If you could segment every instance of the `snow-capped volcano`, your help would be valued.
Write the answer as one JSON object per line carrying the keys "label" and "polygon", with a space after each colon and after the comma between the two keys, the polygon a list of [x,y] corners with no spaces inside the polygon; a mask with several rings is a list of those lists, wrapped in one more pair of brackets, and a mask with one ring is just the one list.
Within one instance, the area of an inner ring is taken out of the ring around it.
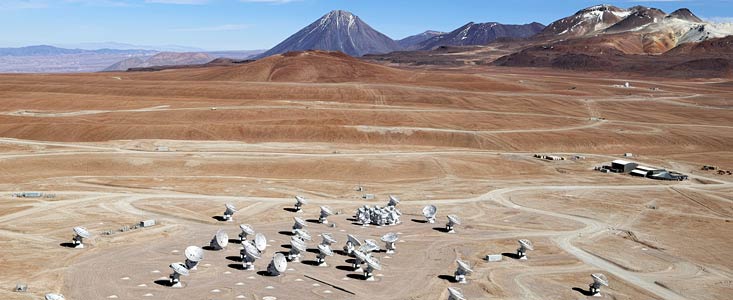
{"label": "snow-capped volcano", "polygon": [[339,51],[354,56],[361,56],[365,54],[371,54],[386,53],[398,50],[401,48],[394,40],[375,30],[358,17],[349,12],[341,10],[334,10],[296,33],[259,57],[263,57],[292,51],[307,50],[318,50]]}

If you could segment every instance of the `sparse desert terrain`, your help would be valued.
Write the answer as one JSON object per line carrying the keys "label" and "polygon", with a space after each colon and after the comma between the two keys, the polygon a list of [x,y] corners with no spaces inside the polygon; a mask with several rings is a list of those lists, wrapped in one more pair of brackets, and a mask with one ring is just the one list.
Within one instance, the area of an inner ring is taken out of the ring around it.
{"label": "sparse desert terrain", "polygon": [[[273,57],[239,66],[140,72],[52,75],[0,75],[0,299],[41,299],[46,292],[61,292],[69,299],[448,299],[447,287],[460,287],[468,299],[585,299],[591,273],[602,272],[610,278],[610,286],[602,288],[603,299],[725,299],[733,295],[733,222],[733,176],[700,170],[703,164],[733,170],[733,86],[730,81],[711,79],[688,80],[614,76],[609,74],[477,66],[454,68],[391,68],[325,52],[306,52]],[[400,233],[396,254],[376,253],[383,266],[373,282],[362,281],[341,253],[327,259],[329,268],[310,265],[316,254],[308,252],[301,262],[290,262],[283,277],[261,276],[273,254],[286,249],[294,216],[317,220],[321,204],[342,212],[329,218],[337,227],[308,222],[314,250],[322,232],[331,232],[342,248],[348,234],[375,240],[387,232]],[[244,222],[267,236],[269,246],[253,272],[241,270],[238,242],[221,251],[207,251],[200,267],[182,280],[185,287],[177,290],[159,283],[170,274],[169,263],[184,261],[183,250],[189,245],[206,246],[219,228],[235,238]],[[688,174],[690,180],[669,182],[594,171],[594,167],[621,158],[626,151],[635,155],[627,159]],[[386,205],[388,194],[401,198],[402,224],[386,227],[354,225],[351,214],[361,205]],[[532,239],[536,248],[525,262],[506,256],[499,262],[485,262],[485,255],[516,252],[518,239]],[[93,235],[85,249],[66,248],[74,226],[85,226]],[[474,271],[465,284],[451,282],[457,257],[472,264]],[[104,236],[103,232],[155,218],[158,225]],[[422,208],[430,203],[439,207],[436,224],[423,223]],[[448,214],[458,215],[463,221],[454,234],[442,232]],[[239,208],[232,223],[217,221],[227,202]],[[290,212],[296,194],[311,200],[301,213]],[[43,198],[14,198],[14,192],[43,191]],[[567,156],[563,162],[533,158],[534,153]],[[28,293],[12,292],[15,283],[28,283]],[[377,195],[375,200],[361,199],[364,193]]]}

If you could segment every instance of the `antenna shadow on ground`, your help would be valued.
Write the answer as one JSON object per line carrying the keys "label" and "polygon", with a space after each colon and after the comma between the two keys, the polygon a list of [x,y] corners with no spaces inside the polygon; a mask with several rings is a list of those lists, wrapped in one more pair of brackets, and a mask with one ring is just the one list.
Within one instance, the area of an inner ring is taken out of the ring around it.
{"label": "antenna shadow on ground", "polygon": [[69,248],[75,248],[75,245],[73,243],[67,242],[62,242],[64,243],[60,243],[59,246]]}
{"label": "antenna shadow on ground", "polygon": [[352,266],[348,266],[340,265],[335,267],[337,268],[336,269],[344,271],[353,272],[354,270]]}
{"label": "antenna shadow on ground", "polygon": [[572,290],[576,291],[584,295],[585,296],[594,296],[592,295],[594,294],[589,291],[578,287],[573,287]]}
{"label": "antenna shadow on ground", "polygon": [[429,222],[427,220],[417,219],[411,219],[412,222],[419,223],[425,223]]}
{"label": "antenna shadow on ground", "polygon": [[226,259],[231,261],[240,262],[241,262],[241,260],[240,256],[227,256]]}
{"label": "antenna shadow on ground", "polygon": [[154,281],[155,284],[167,287],[170,287],[171,285],[171,284],[170,280],[164,279],[159,279]]}
{"label": "antenna shadow on ground", "polygon": [[446,228],[442,227],[433,227],[432,229],[436,231],[443,232],[443,233],[447,233],[449,231]]}
{"label": "antenna shadow on ground", "polygon": [[355,274],[351,273],[353,274],[348,274],[346,275],[348,278],[360,280],[364,280],[366,279],[364,275],[362,274]]}
{"label": "antenna shadow on ground", "polygon": [[502,253],[502,257],[503,256],[514,259],[518,259],[521,257],[515,253]]}
{"label": "antenna shadow on ground", "polygon": [[230,239],[229,238],[228,243],[233,244],[241,244],[241,240],[239,239]]}
{"label": "antenna shadow on ground", "polygon": [[289,236],[294,236],[295,234],[290,231],[278,231],[278,234]]}
{"label": "antenna shadow on ground", "polygon": [[224,222],[227,220],[222,216],[213,216],[212,219],[214,219],[220,222]]}
{"label": "antenna shadow on ground", "polygon": [[301,262],[304,264],[313,266],[317,266],[320,264],[317,261],[313,260],[305,260]]}
{"label": "antenna shadow on ground", "polygon": [[306,222],[317,224],[321,223],[318,221],[320,220],[315,219],[307,219]]}
{"label": "antenna shadow on ground", "polygon": [[228,264],[228,267],[233,269],[240,270],[244,270],[244,266],[240,263],[241,264]]}
{"label": "antenna shadow on ground", "polygon": [[455,282],[455,277],[451,275],[439,275],[438,278],[444,280],[448,281],[449,282]]}
{"label": "antenna shadow on ground", "polygon": [[207,246],[203,246],[202,249],[208,251],[217,251],[217,249],[213,248],[215,247]]}
{"label": "antenna shadow on ground", "polygon": [[283,208],[283,210],[290,212],[296,212],[298,211],[294,208],[286,207],[287,208]]}

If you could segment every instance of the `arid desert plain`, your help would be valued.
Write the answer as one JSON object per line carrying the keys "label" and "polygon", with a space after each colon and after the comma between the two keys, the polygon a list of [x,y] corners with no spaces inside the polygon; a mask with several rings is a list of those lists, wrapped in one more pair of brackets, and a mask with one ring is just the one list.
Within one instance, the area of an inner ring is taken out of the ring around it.
{"label": "arid desert plain", "polygon": [[[141,72],[43,75],[0,75],[0,299],[41,299],[45,293],[62,293],[69,299],[448,299],[447,287],[460,287],[467,299],[585,299],[592,272],[606,274],[611,285],[602,288],[602,299],[729,299],[733,293],[733,176],[700,169],[705,165],[733,170],[733,81],[709,79],[687,80],[536,69],[477,66],[454,68],[394,68],[323,52],[307,52],[271,57],[247,65]],[[267,237],[269,246],[252,271],[242,271],[237,241],[221,251],[207,251],[197,270],[181,278],[184,288],[168,288],[169,264],[183,260],[186,246],[206,246],[219,228],[236,238],[240,224],[248,224]],[[377,240],[387,232],[399,233],[396,254],[374,253],[383,266],[369,282],[350,267],[350,258],[339,253],[326,259],[328,267],[313,266],[315,248],[323,232],[332,233],[340,250],[348,235]],[[313,239],[300,262],[290,262],[280,278],[262,274],[274,253],[287,251],[294,216],[305,219]],[[593,170],[620,158],[689,175],[687,181],[661,181]],[[386,205],[389,194],[400,198],[401,225],[361,227],[352,217],[358,206]],[[86,227],[92,234],[84,249],[69,248],[75,225]],[[455,283],[456,258],[467,262],[474,268],[466,284]],[[526,261],[512,258],[521,238],[535,243]],[[328,217],[335,227],[315,222],[324,204],[341,213]],[[425,223],[421,210],[426,205],[438,206],[436,224]],[[218,221],[227,202],[238,208],[231,223]],[[462,219],[452,235],[442,230],[450,213]],[[155,219],[156,226],[120,232],[120,228]],[[291,212],[297,194],[310,200],[300,213]],[[507,253],[500,262],[487,262],[485,255]],[[12,292],[17,283],[28,284],[28,293]],[[566,157],[557,161],[534,158],[535,154]],[[42,197],[17,197],[22,192],[42,192]]]}

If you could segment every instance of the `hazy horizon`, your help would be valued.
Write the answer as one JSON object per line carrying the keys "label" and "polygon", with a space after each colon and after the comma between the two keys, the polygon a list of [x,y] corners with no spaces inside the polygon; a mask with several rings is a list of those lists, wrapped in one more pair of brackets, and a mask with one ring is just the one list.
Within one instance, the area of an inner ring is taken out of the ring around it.
{"label": "hazy horizon", "polygon": [[[367,2],[324,0],[107,0],[100,1],[82,0],[50,1],[46,0],[10,0],[0,3],[0,9],[5,15],[0,22],[0,26],[15,29],[0,38],[0,47],[17,47],[41,44],[59,46],[110,42],[157,47],[167,45],[211,51],[268,49],[331,10],[340,9],[352,12],[376,29],[394,39],[399,39],[428,30],[451,31],[469,22],[487,22],[494,21],[507,24],[520,24],[539,22],[546,25],[555,20],[572,14],[580,9],[597,4],[602,1],[583,1],[579,0],[556,2],[534,0],[524,1],[519,10],[514,3],[475,0],[443,1],[417,4],[409,1],[388,1],[380,0]],[[703,19],[727,22],[733,20],[733,0],[689,1],[661,0],[645,1],[603,1],[621,7],[641,5],[659,8],[669,12],[686,6]]]}

